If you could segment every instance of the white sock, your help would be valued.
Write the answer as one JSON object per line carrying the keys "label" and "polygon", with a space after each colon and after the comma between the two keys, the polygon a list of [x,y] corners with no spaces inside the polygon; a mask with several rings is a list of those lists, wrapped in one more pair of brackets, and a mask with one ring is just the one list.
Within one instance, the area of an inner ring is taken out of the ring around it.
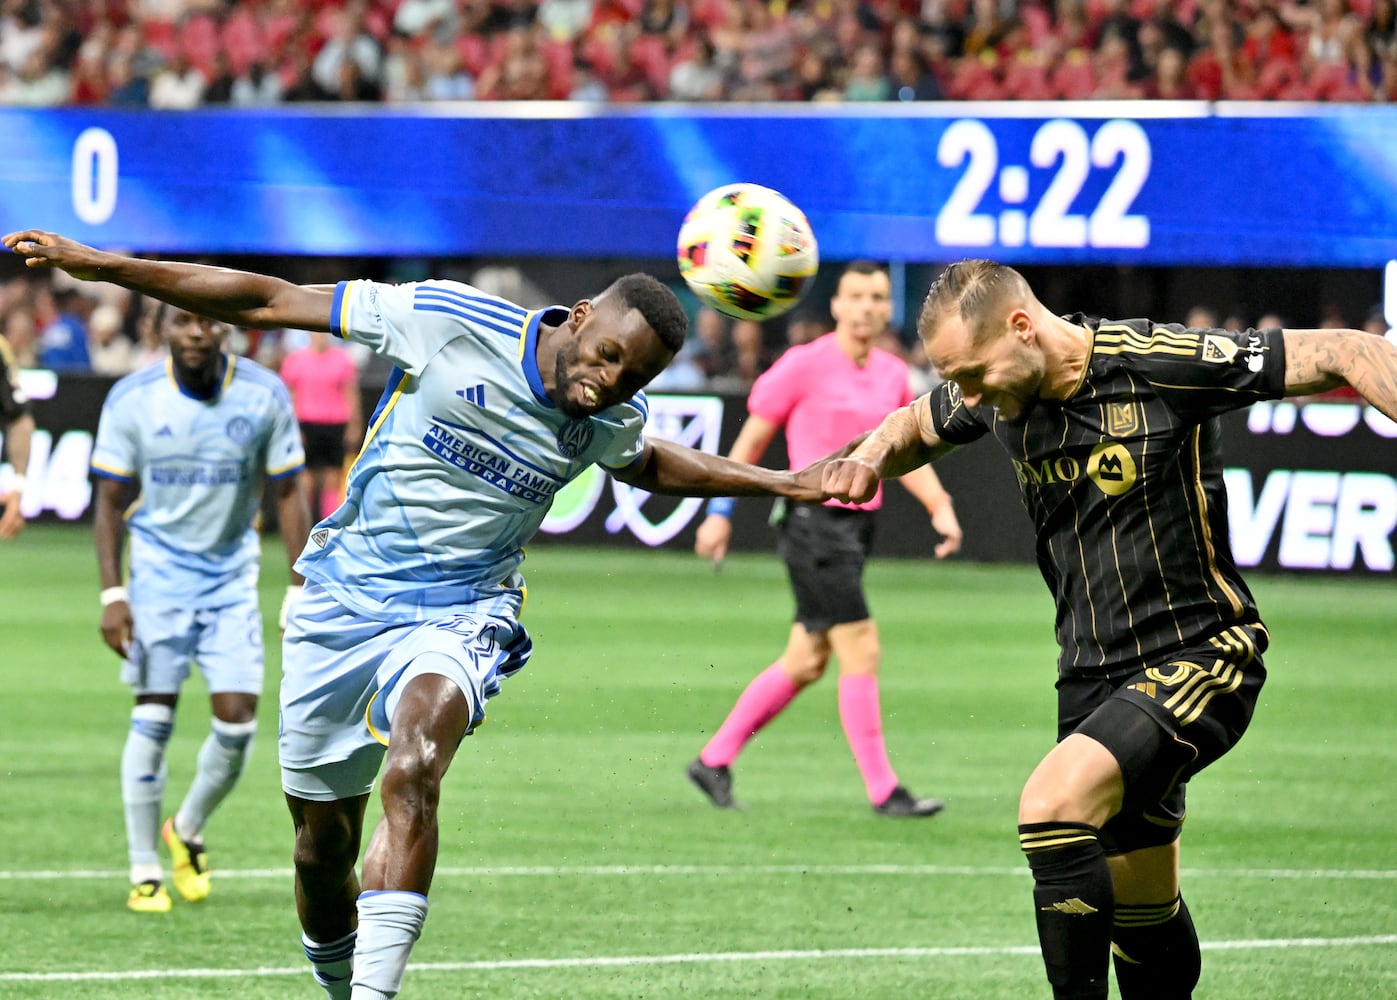
{"label": "white sock", "polygon": [[353,972],[356,932],[352,932],[339,940],[323,944],[317,943],[303,933],[302,942],[307,959],[312,963],[314,978],[331,1000],[350,1000],[351,978]]}
{"label": "white sock", "polygon": [[389,1000],[397,996],[412,947],[420,935],[428,910],[428,898],[418,893],[395,890],[361,892],[357,902],[359,921],[351,1000]]}
{"label": "white sock", "polygon": [[230,723],[215,718],[212,722],[212,731],[205,741],[199,753],[197,774],[175,817],[175,830],[183,840],[198,840],[210,816],[237,782],[243,771],[250,752],[257,725],[256,719],[243,723]]}
{"label": "white sock", "polygon": [[160,864],[157,850],[161,806],[166,783],[165,749],[173,729],[174,709],[164,704],[146,703],[133,706],[130,726],[121,761],[121,781],[132,883],[160,877]]}

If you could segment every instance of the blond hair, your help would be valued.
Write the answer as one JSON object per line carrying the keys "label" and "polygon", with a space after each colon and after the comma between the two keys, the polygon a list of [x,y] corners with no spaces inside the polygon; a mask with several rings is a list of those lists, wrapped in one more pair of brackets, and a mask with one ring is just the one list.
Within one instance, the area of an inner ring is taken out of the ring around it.
{"label": "blond hair", "polygon": [[986,259],[967,259],[949,265],[933,283],[925,299],[918,318],[918,335],[925,341],[937,332],[950,315],[959,315],[975,342],[983,341],[998,330],[997,321],[1002,319],[1010,306],[1034,301],[1034,296],[1025,279],[1014,268]]}

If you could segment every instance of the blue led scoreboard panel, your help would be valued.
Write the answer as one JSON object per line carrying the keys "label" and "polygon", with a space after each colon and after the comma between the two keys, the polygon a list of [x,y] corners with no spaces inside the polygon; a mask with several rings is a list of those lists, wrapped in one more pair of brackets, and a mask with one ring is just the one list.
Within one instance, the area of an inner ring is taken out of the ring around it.
{"label": "blue led scoreboard panel", "polygon": [[0,229],[41,226],[104,246],[163,252],[343,255],[670,257],[681,216],[697,196],[722,183],[746,179],[782,190],[809,214],[825,259],[877,258],[932,262],[986,255],[1012,263],[1379,267],[1397,250],[1397,109],[1099,102],[1067,104],[591,108],[579,105],[449,105],[429,110],[327,108],[161,113],[102,110],[0,110]]}

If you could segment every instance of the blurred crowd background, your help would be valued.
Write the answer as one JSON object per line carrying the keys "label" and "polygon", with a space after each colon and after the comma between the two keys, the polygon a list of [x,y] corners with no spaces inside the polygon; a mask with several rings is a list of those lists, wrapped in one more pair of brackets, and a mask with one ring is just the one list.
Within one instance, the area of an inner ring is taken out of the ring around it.
{"label": "blurred crowd background", "polygon": [[1393,0],[1175,0],[443,0],[3,0],[0,4],[0,103],[47,106],[78,104],[186,109],[205,104],[263,105],[303,101],[582,100],[595,101],[903,101],[976,99],[1205,99],[1371,102],[1397,99],[1397,21]]}

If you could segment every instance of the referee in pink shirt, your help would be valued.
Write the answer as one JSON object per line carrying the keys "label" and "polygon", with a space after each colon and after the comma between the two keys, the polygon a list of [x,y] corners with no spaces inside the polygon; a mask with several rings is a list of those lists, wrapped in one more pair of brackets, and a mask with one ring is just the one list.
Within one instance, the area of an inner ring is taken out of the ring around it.
{"label": "referee in pink shirt", "polygon": [[282,362],[279,374],[290,391],[303,437],[309,478],[311,511],[316,520],[332,515],[343,500],[346,455],[359,447],[363,432],[357,368],[348,350],[323,331],[313,331],[308,345],[288,354]]}
{"label": "referee in pink shirt", "polygon": [[[881,491],[865,504],[854,505],[832,500],[823,505],[793,504],[780,527],[779,551],[787,566],[797,606],[784,654],[749,683],[719,729],[688,767],[688,776],[716,807],[734,808],[731,766],[747,742],[791,703],[800,690],[823,677],[832,654],[840,661],[839,708],[842,725],[874,811],[886,817],[932,817],[944,807],[939,800],[917,797],[899,782],[888,758],[883,735],[878,683],[881,649],[878,630],[865,601],[861,574],[872,542],[874,511],[882,505]],[[897,357],[873,346],[892,320],[891,281],[884,266],[862,260],[846,266],[830,304],[835,330],[808,344],[792,347],[755,381],[748,400],[749,415],[729,454],[733,460],[757,463],[780,428],[785,428],[791,469],[798,469],[845,446],[851,439],[878,426],[886,414],[913,401],[906,364]],[[933,528],[942,536],[934,554],[941,559],[959,550],[962,534],[951,499],[928,464],[900,478],[902,483],[928,510]],[[731,536],[732,499],[715,499],[697,533],[696,553],[716,561],[724,558]]]}

